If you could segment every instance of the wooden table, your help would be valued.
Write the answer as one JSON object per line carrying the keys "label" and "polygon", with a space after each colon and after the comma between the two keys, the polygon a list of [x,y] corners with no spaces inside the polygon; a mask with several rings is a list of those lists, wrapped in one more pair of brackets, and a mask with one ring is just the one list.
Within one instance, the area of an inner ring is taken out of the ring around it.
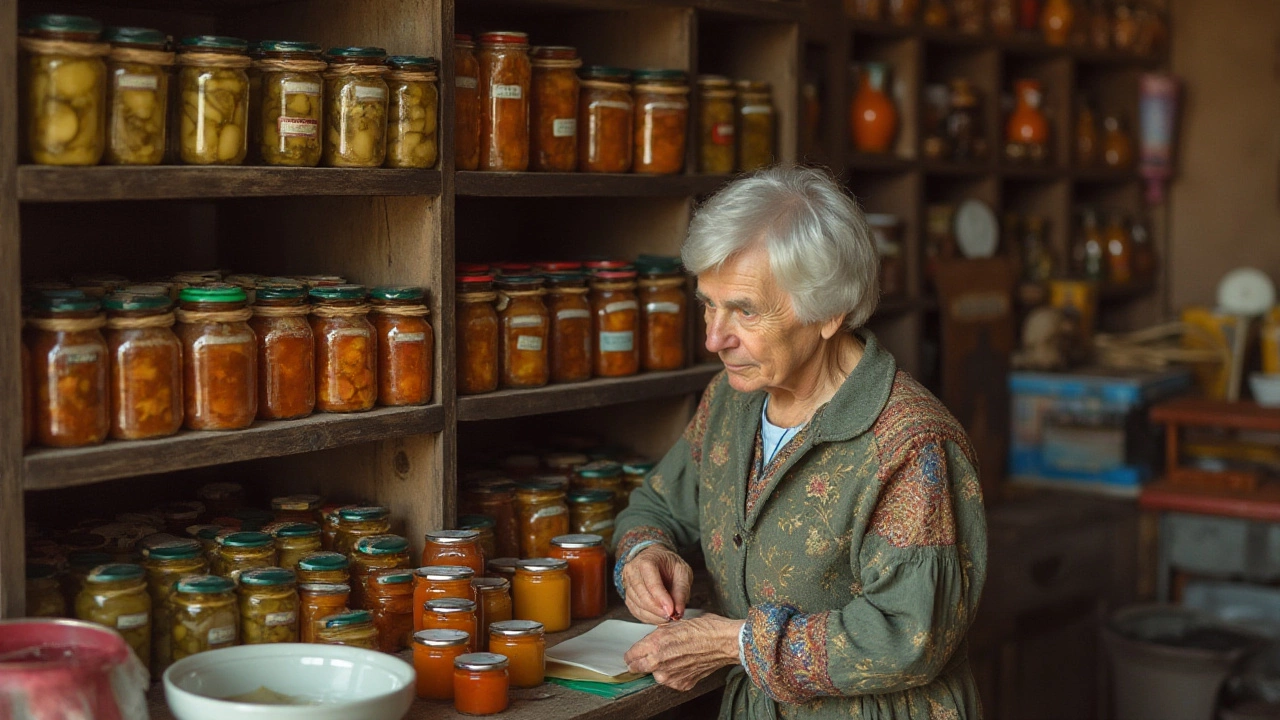
{"label": "wooden table", "polygon": [[1258,473],[1248,470],[1209,471],[1181,466],[1180,429],[1187,427],[1207,427],[1280,433],[1280,408],[1263,407],[1251,401],[1229,401],[1198,398],[1179,398],[1154,405],[1149,412],[1151,422],[1166,425],[1166,477],[1171,484],[1188,486],[1225,487],[1240,490],[1254,491],[1259,485]]}

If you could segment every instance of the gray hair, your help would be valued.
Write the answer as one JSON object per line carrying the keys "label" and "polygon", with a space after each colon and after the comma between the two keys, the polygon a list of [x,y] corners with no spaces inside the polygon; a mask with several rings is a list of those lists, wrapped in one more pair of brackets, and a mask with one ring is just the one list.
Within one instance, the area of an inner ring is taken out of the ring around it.
{"label": "gray hair", "polygon": [[845,328],[856,329],[867,323],[878,303],[878,256],[870,229],[857,202],[824,170],[792,166],[775,166],[735,181],[701,205],[693,217],[681,254],[685,267],[695,275],[721,267],[729,258],[758,242],[765,244],[773,275],[791,298],[798,319],[805,324],[821,322],[845,313]]}

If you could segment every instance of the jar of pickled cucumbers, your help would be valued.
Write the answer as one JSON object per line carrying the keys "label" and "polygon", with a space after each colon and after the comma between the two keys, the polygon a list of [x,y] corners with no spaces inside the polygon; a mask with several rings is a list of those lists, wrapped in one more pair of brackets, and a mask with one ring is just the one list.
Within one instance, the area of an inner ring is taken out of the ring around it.
{"label": "jar of pickled cucumbers", "polygon": [[174,662],[198,653],[232,646],[238,644],[240,615],[237,606],[234,582],[228,578],[212,575],[193,575],[181,578],[174,587],[170,609],[170,657]]}
{"label": "jar of pickled cucumbers", "polygon": [[32,357],[32,383],[34,390],[34,437],[38,444],[55,447],[71,447],[97,444],[105,439],[110,428],[110,409],[108,376],[109,358],[108,348],[101,332],[105,319],[99,312],[99,302],[75,290],[45,292],[35,300],[32,314],[27,321],[27,338]]}
{"label": "jar of pickled cucumbers", "polygon": [[545,386],[549,380],[548,346],[547,342],[550,322],[547,308],[543,300],[543,278],[534,276],[505,276],[497,281],[498,294],[497,307],[501,326],[500,347],[501,386],[508,388],[527,388]]}
{"label": "jar of pickled cucumbers", "polygon": [[55,618],[67,616],[67,606],[57,579],[57,567],[51,564],[41,563],[28,563],[26,567],[26,589],[25,593],[27,617],[38,617]]}
{"label": "jar of pickled cucumbers", "polygon": [[257,72],[260,89],[259,117],[252,118],[258,124],[259,152],[261,161],[268,165],[306,167],[314,167],[319,164],[322,152],[323,74],[328,65],[320,58],[320,46],[312,42],[264,41],[258,45],[258,56],[253,66]]}
{"label": "jar of pickled cucumbers", "polygon": [[532,71],[527,34],[522,32],[501,31],[484,33],[479,37],[479,50],[477,54],[480,106],[480,138],[479,169],[488,171],[519,172],[527,170],[529,165],[530,95]]}
{"label": "jar of pickled cucumbers", "polygon": [[391,56],[386,61],[391,69],[387,77],[389,93],[386,166],[393,168],[435,168],[438,158],[438,114],[439,102],[437,62],[434,58],[414,56]]}
{"label": "jar of pickled cucumbers", "polygon": [[353,546],[350,583],[352,591],[351,607],[370,609],[367,602],[368,579],[370,575],[379,570],[411,568],[408,539],[395,535],[386,534],[360,537]]}
{"label": "jar of pickled cucumbers", "polygon": [[565,491],[560,486],[542,483],[523,483],[517,487],[516,498],[520,538],[521,558],[545,557],[552,537],[569,533],[569,514],[565,499]]}
{"label": "jar of pickled cucumbers", "polygon": [[172,611],[170,600],[177,582],[185,576],[194,575],[204,575],[208,573],[208,561],[198,540],[184,539],[168,542],[151,548],[143,563],[146,574],[148,590],[152,603],[153,615],[151,672],[153,676],[162,673],[170,663]]}
{"label": "jar of pickled cucumbers", "polygon": [[428,404],[432,397],[434,339],[433,330],[427,319],[430,311],[425,303],[426,291],[420,287],[378,287],[371,290],[372,320],[377,334],[378,354],[378,403],[383,406],[402,406]]}
{"label": "jar of pickled cucumbers", "polygon": [[363,537],[388,534],[390,530],[390,512],[386,507],[376,506],[354,506],[341,508],[338,512],[338,526],[332,550],[349,556],[353,555],[356,542]]}
{"label": "jar of pickled cucumbers", "polygon": [[735,104],[736,94],[732,82],[726,77],[711,75],[698,76],[697,82],[699,97],[698,141],[699,172],[703,174],[725,174],[733,172],[736,164],[736,142]]}
{"label": "jar of pickled cucumbers", "polygon": [[366,301],[366,292],[364,286],[346,284],[312,288],[309,292],[313,302],[311,322],[316,344],[317,409],[324,412],[357,412],[371,410],[377,399],[377,343],[374,336],[374,328],[368,318],[370,307]]}
{"label": "jar of pickled cucumbers", "polygon": [[183,345],[184,375],[183,379],[185,426],[193,430],[225,430],[242,429],[252,424],[257,412],[257,338],[247,323],[253,312],[245,306],[247,299],[243,289],[225,284],[212,284],[202,287],[186,287],[180,292],[181,303],[177,313],[179,337]]}
{"label": "jar of pickled cucumbers", "polygon": [[76,618],[96,623],[115,630],[121,634],[145,667],[150,667],[152,605],[144,578],[144,569],[139,565],[127,563],[101,565],[91,570],[86,577],[84,587],[77,596],[75,604]]}
{"label": "jar of pickled cucumbers", "polygon": [[634,128],[633,172],[648,174],[678,174],[684,169],[689,107],[689,89],[684,71],[678,70],[637,70],[634,74],[635,117]]}
{"label": "jar of pickled cucumbers", "polygon": [[349,568],[350,560],[345,554],[329,551],[308,553],[299,560],[296,570],[299,584],[312,583],[334,583],[345,584],[349,582]]}
{"label": "jar of pickled cucumbers", "polygon": [[220,36],[185,37],[180,43],[177,59],[181,107],[180,111],[179,154],[183,163],[199,165],[238,165],[243,163],[247,150],[249,83],[246,71],[252,62],[247,54],[248,43],[242,39]]}
{"label": "jar of pickled cucumbers", "polygon": [[110,45],[99,41],[103,27],[98,21],[85,17],[65,15],[36,15],[23,21],[19,43],[26,57],[22,78],[25,103],[25,128],[27,152],[33,162],[46,165],[81,166],[98,164],[103,155],[105,144],[105,121],[106,67],[103,57],[110,52]]}
{"label": "jar of pickled cucumbers", "polygon": [[413,585],[414,573],[409,569],[397,568],[374,570],[366,579],[365,585],[366,605],[372,614],[375,627],[378,632],[378,650],[389,653],[396,653],[409,647],[414,628]]}
{"label": "jar of pickled cucumbers", "polygon": [[543,46],[533,48],[531,54],[532,73],[530,135],[530,170],[550,172],[572,172],[577,170],[577,122],[580,82],[576,71],[582,64],[575,48],[564,46]]}
{"label": "jar of pickled cucumbers", "polygon": [[479,163],[481,105],[478,86],[479,67],[471,34],[455,34],[454,63],[455,85],[454,99],[455,109],[455,165],[457,170],[477,170]]}
{"label": "jar of pickled cucumbers", "polygon": [[493,275],[459,275],[457,279],[457,297],[456,340],[458,357],[457,392],[464,395],[484,393],[496,390],[499,384],[499,350],[500,326],[496,305],[497,295],[493,288]]}
{"label": "jar of pickled cucumbers", "polygon": [[277,554],[274,542],[269,534],[256,531],[238,531],[220,537],[218,551],[212,566],[212,573],[237,580],[240,574],[250,569],[276,566]]}
{"label": "jar of pickled cucumbers", "polygon": [[274,535],[278,556],[278,565],[283,568],[295,570],[303,558],[319,551],[321,547],[319,526],[313,523],[303,522],[288,522],[275,529]]}
{"label": "jar of pickled cucumbers", "polygon": [[639,313],[634,270],[603,270],[595,273],[591,283],[591,301],[593,316],[593,329],[596,341],[594,347],[594,375],[598,377],[616,377],[636,374],[640,368],[640,354],[636,336],[639,329]]}
{"label": "jar of pickled cucumbers", "polygon": [[579,135],[579,170],[583,172],[616,173],[630,172],[632,165],[633,149],[634,103],[631,93],[631,72],[625,69],[602,66],[591,66],[582,71],[582,86],[579,105],[579,117],[583,126]]}
{"label": "jar of pickled cucumbers", "polygon": [[315,338],[308,318],[311,308],[306,302],[307,291],[301,284],[264,283],[258,286],[249,324],[258,341],[258,417],[269,420],[293,419],[310,415],[315,407]]}
{"label": "jar of pickled cucumbers", "polygon": [[366,610],[346,610],[321,619],[315,642],[323,644],[352,646],[377,651],[377,631],[370,612]]}
{"label": "jar of pickled cucumbers", "polygon": [[182,389],[182,347],[172,328],[175,321],[171,302],[167,296],[114,293],[104,298],[103,305],[107,312],[107,330],[105,335],[111,359],[111,438],[130,440],[167,436],[178,432],[183,420]]}
{"label": "jar of pickled cucumbers", "polygon": [[350,592],[350,587],[344,583],[298,583],[299,605],[299,642],[315,643],[321,620],[347,609]]}
{"label": "jar of pickled cucumbers", "polygon": [[374,47],[330,48],[326,55],[330,65],[325,77],[325,97],[326,103],[324,163],[332,167],[379,167],[385,162],[387,148],[388,86],[384,79],[387,71],[385,50]]}
{"label": "jar of pickled cucumbers", "polygon": [[294,572],[277,566],[247,570],[239,576],[239,603],[241,627],[241,642],[246,645],[274,643],[297,642],[299,638],[298,628],[299,601]]}
{"label": "jar of pickled cucumbers", "polygon": [[586,275],[579,273],[558,273],[546,275],[548,312],[550,319],[549,346],[550,380],[554,382],[578,382],[590,379],[592,370],[592,314],[587,295],[589,291]]}
{"label": "jar of pickled cucumbers", "polygon": [[112,48],[107,61],[107,124],[105,162],[114,165],[157,165],[163,161],[167,147],[168,94],[170,69],[174,62],[174,54],[168,50],[168,37],[161,31],[143,28],[114,27],[108,29],[104,39],[110,43]]}
{"label": "jar of pickled cucumbers", "polygon": [[766,82],[742,80],[736,83],[737,93],[737,171],[749,172],[773,163],[775,159],[776,130],[775,125],[775,110],[772,100],[770,83]]}

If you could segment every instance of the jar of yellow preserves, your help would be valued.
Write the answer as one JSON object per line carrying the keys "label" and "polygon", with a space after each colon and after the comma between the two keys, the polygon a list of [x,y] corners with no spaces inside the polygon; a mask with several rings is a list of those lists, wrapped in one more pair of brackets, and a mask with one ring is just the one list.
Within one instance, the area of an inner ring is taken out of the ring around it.
{"label": "jar of yellow preserves", "polygon": [[357,608],[372,609],[367,605],[368,578],[378,570],[402,569],[411,567],[410,563],[409,546],[407,539],[396,535],[386,534],[362,537],[355,542],[352,555],[351,576],[351,606]]}
{"label": "jar of yellow preserves", "polygon": [[350,556],[354,553],[355,544],[361,538],[371,536],[388,534],[390,530],[390,511],[384,506],[353,506],[343,508],[338,511],[338,527],[333,546],[334,551]]}
{"label": "jar of yellow preserves", "polygon": [[316,642],[323,644],[352,646],[370,650],[377,650],[378,635],[372,614],[367,610],[347,610],[321,619],[316,635]]}
{"label": "jar of yellow preserves", "polygon": [[277,567],[251,569],[242,573],[239,578],[239,601],[242,645],[256,644],[298,642],[298,629],[299,597],[297,592],[295,575],[292,571]]}
{"label": "jar of yellow preserves", "polygon": [[298,562],[296,570],[299,584],[323,583],[330,584],[345,584],[349,582],[349,559],[345,554],[328,551],[310,553],[302,557]]}
{"label": "jar of yellow preserves", "polygon": [[259,152],[262,162],[268,165],[314,167],[320,163],[322,148],[323,98],[323,72],[328,66],[320,57],[320,46],[311,42],[265,41],[258,45],[259,57],[254,63],[260,85],[258,113],[253,121],[258,124]]}
{"label": "jar of yellow preserves", "polygon": [[331,48],[326,54],[330,64],[326,74],[325,93],[327,108],[325,125],[324,161],[328,167],[379,167],[384,163],[386,156],[388,89],[385,77],[387,71],[385,50],[374,47]]}
{"label": "jar of yellow preserves", "polygon": [[559,486],[545,483],[522,483],[517,487],[516,496],[521,556],[526,558],[545,557],[552,538],[559,535],[568,534],[569,518],[564,489]]}
{"label": "jar of yellow preserves", "polygon": [[20,45],[26,57],[23,79],[26,110],[25,126],[27,150],[33,163],[49,165],[96,165],[104,152],[106,68],[103,58],[110,50],[110,45],[98,41],[102,31],[101,23],[90,18],[65,15],[38,15],[27,19],[22,23]]}
{"label": "jar of yellow preserves", "polygon": [[148,590],[153,607],[152,656],[152,676],[162,673],[171,662],[170,653],[171,611],[170,600],[177,582],[187,575],[205,575],[208,571],[208,563],[199,541],[190,539],[172,541],[152,547],[147,554],[143,564],[146,573]]}
{"label": "jar of yellow preserves", "polygon": [[434,58],[414,56],[391,56],[386,61],[391,70],[387,77],[389,92],[387,151],[386,166],[393,168],[434,168],[438,158],[438,115],[439,100],[437,62]]}
{"label": "jar of yellow preserves", "polygon": [[736,143],[735,103],[736,93],[730,80],[723,76],[705,75],[697,79],[699,97],[698,142],[699,172],[703,174],[725,174],[734,172]]}
{"label": "jar of yellow preserves", "polygon": [[222,536],[218,539],[219,548],[211,569],[214,574],[237,580],[240,574],[249,569],[275,566],[277,558],[276,548],[273,540],[269,534],[255,531],[239,531]]}
{"label": "jar of yellow preserves", "polygon": [[180,43],[178,56],[180,104],[179,154],[184,163],[199,165],[238,165],[243,163],[247,150],[249,86],[247,72],[251,62],[247,54],[248,42],[237,38],[218,36],[185,37]]}
{"label": "jar of yellow preserves", "polygon": [[99,566],[90,571],[75,602],[77,619],[96,623],[115,630],[121,634],[146,668],[150,666],[152,604],[144,578],[144,569],[137,564],[118,563]]}
{"label": "jar of yellow preserves", "polygon": [[289,522],[276,527],[273,532],[278,554],[277,561],[280,567],[291,570],[295,570],[302,559],[312,554],[319,552],[321,548],[319,526],[313,523],[305,522]]}
{"label": "jar of yellow preserves", "polygon": [[176,584],[171,598],[169,635],[171,660],[175,662],[196,653],[237,645],[239,636],[239,621],[234,582],[228,578],[212,575],[194,575],[182,578]]}
{"label": "jar of yellow preserves", "polygon": [[737,171],[749,172],[771,164],[775,161],[775,143],[776,139],[775,112],[769,83],[743,80],[736,83],[738,96],[737,105]]}
{"label": "jar of yellow preserves", "polygon": [[108,57],[106,163],[117,165],[156,165],[162,162],[167,148],[166,137],[168,107],[169,69],[174,63],[174,54],[168,50],[168,37],[161,31],[143,28],[117,27],[108,29],[105,36],[112,48]]}

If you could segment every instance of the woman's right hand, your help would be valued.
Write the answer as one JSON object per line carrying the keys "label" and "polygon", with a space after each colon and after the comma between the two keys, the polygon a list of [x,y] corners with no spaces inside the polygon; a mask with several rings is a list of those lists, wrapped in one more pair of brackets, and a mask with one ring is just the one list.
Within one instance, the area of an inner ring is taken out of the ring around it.
{"label": "woman's right hand", "polygon": [[649,624],[659,625],[682,617],[689,597],[692,579],[692,568],[676,553],[661,546],[651,546],[643,550],[624,565],[622,576],[626,605],[635,618]]}

